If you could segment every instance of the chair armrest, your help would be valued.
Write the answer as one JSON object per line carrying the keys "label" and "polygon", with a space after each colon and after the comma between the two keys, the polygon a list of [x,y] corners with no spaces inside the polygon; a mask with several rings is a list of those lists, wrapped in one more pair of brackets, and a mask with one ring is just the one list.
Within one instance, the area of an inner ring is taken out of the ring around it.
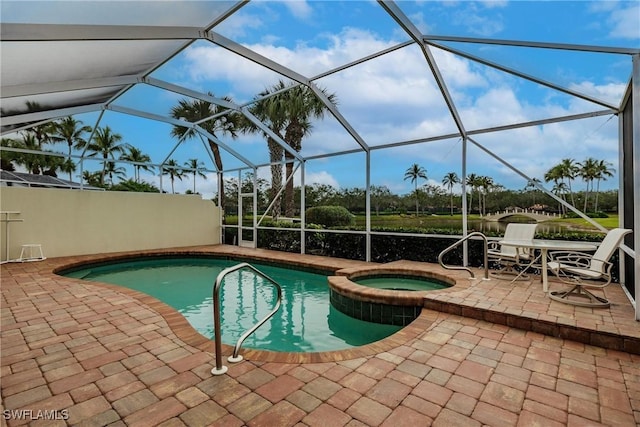
{"label": "chair armrest", "polygon": [[570,251],[554,251],[548,253],[549,261],[558,263],[563,265],[580,268],[588,268],[590,265],[593,258],[588,254],[582,252]]}

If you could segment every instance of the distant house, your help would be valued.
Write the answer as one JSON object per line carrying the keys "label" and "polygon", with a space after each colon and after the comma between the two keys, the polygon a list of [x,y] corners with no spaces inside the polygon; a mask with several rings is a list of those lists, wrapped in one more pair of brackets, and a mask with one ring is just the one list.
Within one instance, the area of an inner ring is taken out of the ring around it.
{"label": "distant house", "polygon": [[104,189],[102,188],[91,186],[47,175],[42,175],[11,171],[0,170],[0,186],[34,187],[47,188],[77,189],[90,190],[99,190],[104,191]]}
{"label": "distant house", "polygon": [[540,204],[535,204],[531,206],[528,209],[536,211],[546,211],[550,208],[549,207],[548,205]]}

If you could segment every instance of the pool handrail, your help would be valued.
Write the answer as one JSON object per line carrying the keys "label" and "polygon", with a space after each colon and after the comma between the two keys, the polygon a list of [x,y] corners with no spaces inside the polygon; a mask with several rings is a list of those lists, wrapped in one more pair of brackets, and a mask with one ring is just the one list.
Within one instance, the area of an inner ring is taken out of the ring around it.
{"label": "pool handrail", "polygon": [[476,231],[469,234],[448,247],[441,252],[438,257],[438,261],[441,266],[446,269],[455,270],[464,270],[469,272],[472,278],[476,278],[474,272],[469,268],[465,266],[451,266],[444,264],[443,259],[442,261],[444,255],[459,245],[472,237],[476,236],[480,236],[484,241],[484,275],[483,280],[490,280],[488,270],[488,240],[486,236],[482,233]]}
{"label": "pool handrail", "polygon": [[227,367],[222,364],[222,346],[220,312],[220,300],[219,293],[224,277],[229,274],[240,269],[247,268],[268,281],[276,288],[277,294],[277,300],[274,309],[239,338],[233,350],[233,355],[228,358],[228,361],[234,363],[242,360],[242,356],[238,354],[244,340],[254,332],[268,320],[277,312],[281,305],[282,293],[281,287],[277,282],[248,263],[241,263],[225,269],[220,272],[217,277],[213,289],[213,311],[214,323],[215,345],[215,355],[216,365],[210,372],[215,375],[221,375],[227,372]]}

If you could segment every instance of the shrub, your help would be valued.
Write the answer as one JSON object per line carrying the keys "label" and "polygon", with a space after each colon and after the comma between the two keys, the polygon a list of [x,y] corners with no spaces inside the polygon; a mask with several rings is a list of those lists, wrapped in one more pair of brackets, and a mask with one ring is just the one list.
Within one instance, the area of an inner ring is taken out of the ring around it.
{"label": "shrub", "polygon": [[347,226],[353,225],[355,222],[354,216],[345,208],[341,206],[320,206],[316,207],[313,207],[306,210],[306,220],[307,224],[317,224],[328,228],[332,227]]}
{"label": "shrub", "polygon": [[[300,253],[300,224],[284,221],[280,221],[264,220],[257,232],[257,247],[266,249],[296,253]],[[282,228],[290,229],[292,230],[282,230]],[[274,226],[274,229],[269,228]]]}
{"label": "shrub", "polygon": [[142,192],[148,192],[159,193],[160,191],[157,187],[152,184],[148,183],[144,181],[140,182],[136,182],[130,178],[129,180],[123,181],[110,187],[109,190],[114,191],[119,191]]}

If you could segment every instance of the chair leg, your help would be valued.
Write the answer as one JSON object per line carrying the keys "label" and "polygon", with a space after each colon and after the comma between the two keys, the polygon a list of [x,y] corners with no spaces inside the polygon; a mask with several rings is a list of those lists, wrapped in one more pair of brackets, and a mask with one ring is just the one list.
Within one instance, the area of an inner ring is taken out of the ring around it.
{"label": "chair leg", "polygon": [[[550,299],[565,303],[578,306],[598,308],[606,308],[610,306],[610,302],[606,299],[595,295],[586,289],[581,284],[577,284],[568,290],[553,291],[548,294]],[[588,301],[569,299],[570,296],[574,296],[583,299],[587,299]]]}
{"label": "chair leg", "polygon": [[508,264],[499,270],[490,273],[491,276],[498,279],[509,280],[515,281],[516,280],[521,281],[525,281],[530,279],[529,275],[520,272],[516,270],[512,264]]}

